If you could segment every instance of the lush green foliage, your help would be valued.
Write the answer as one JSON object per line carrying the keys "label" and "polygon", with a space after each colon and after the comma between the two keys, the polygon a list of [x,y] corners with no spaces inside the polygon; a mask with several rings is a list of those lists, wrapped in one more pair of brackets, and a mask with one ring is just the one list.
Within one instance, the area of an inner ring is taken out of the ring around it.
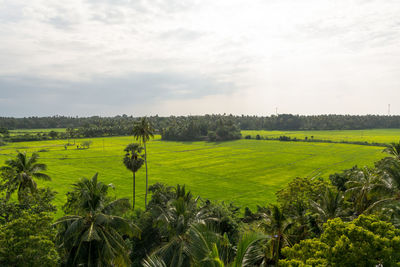
{"label": "lush green foliage", "polygon": [[[18,203],[7,197],[8,188],[7,183],[18,170],[19,164],[3,169],[2,175],[0,207],[2,220],[0,224],[0,263],[34,265],[39,261],[46,266],[62,264],[69,266],[79,265],[90,266],[143,266],[208,266],[213,267],[238,266],[372,266],[376,265],[393,266],[400,262],[400,215],[400,159],[391,150],[385,149],[388,157],[376,162],[374,167],[352,168],[330,176],[331,183],[321,178],[296,178],[285,187],[277,192],[277,203],[258,207],[254,213],[247,207],[243,218],[238,207],[222,202],[216,202],[196,197],[183,186],[170,187],[162,184],[156,184],[150,187],[152,196],[145,210],[131,211],[128,199],[118,199],[108,194],[113,185],[97,181],[97,174],[90,179],[83,178],[73,185],[73,190],[67,193],[67,201],[63,208],[67,214],[56,221],[57,236],[56,240],[58,252],[55,248],[55,230],[50,224],[51,219],[46,212],[54,210],[50,202],[55,193],[40,188],[21,195]],[[132,156],[138,156],[139,145],[130,145],[125,166],[132,170]],[[26,223],[33,227],[26,229]],[[18,261],[22,256],[24,261]]]}
{"label": "lush green foliage", "polygon": [[107,197],[109,186],[97,181],[97,173],[90,179],[82,178],[78,183],[74,184],[74,190],[72,194],[76,196],[73,200],[71,205],[76,207],[75,214],[62,217],[56,223],[59,227],[58,239],[64,263],[68,266],[110,266],[130,263],[129,256],[129,247],[122,236],[133,236],[136,234],[138,229],[129,221],[114,214],[125,212],[129,207],[129,203],[127,199],[118,199],[111,202]]}
{"label": "lush green foliage", "polygon": [[400,262],[400,230],[396,229],[391,223],[381,221],[375,216],[369,216],[361,215],[356,219],[347,223],[338,218],[330,220],[324,225],[324,230],[321,236],[315,239],[304,240],[290,248],[285,248],[283,252],[287,259],[279,261],[281,266],[301,266],[305,265],[312,266],[316,264],[327,266],[376,266],[381,263],[384,266],[394,266]]}
{"label": "lush green foliage", "polygon": [[[214,115],[189,116],[196,119],[213,120],[223,117],[227,117],[239,125],[242,130],[252,129],[263,130],[338,130],[361,129],[392,128],[400,128],[400,116],[365,115],[361,116],[347,115],[316,115],[311,116],[283,114],[263,117],[253,116]],[[83,127],[87,129],[92,133],[106,130],[109,132],[122,130],[128,125],[132,125],[136,118],[125,115],[112,117],[100,117],[96,116],[90,117],[67,117],[63,116],[43,117],[15,118],[0,117],[0,128],[13,129],[57,128],[78,128]],[[171,120],[178,120],[188,118],[183,116],[175,117],[176,116],[164,117],[154,116],[149,118],[156,129],[166,128]]]}
{"label": "lush green foliage", "polygon": [[18,152],[16,158],[7,160],[6,162],[6,166],[1,167],[0,170],[1,171],[6,174],[7,182],[6,180],[5,186],[7,189],[6,199],[8,200],[13,192],[17,190],[18,192],[18,198],[21,199],[24,195],[29,194],[34,194],[37,189],[37,185],[34,178],[41,179],[46,181],[50,181],[51,179],[48,175],[42,172],[46,170],[47,166],[41,163],[36,163],[39,157],[39,153],[33,153],[30,158],[24,153]]}
{"label": "lush green foliage", "polygon": [[162,140],[187,141],[201,140],[216,141],[223,141],[239,139],[241,138],[241,134],[238,125],[234,123],[232,119],[224,117],[217,117],[214,119],[210,119],[206,117],[189,117],[185,118],[181,118],[173,119],[167,127],[162,130]]}
{"label": "lush green foliage", "polygon": [[0,223],[0,266],[18,266],[22,267],[27,266],[41,266],[48,267],[57,266],[59,262],[59,256],[56,250],[54,242],[56,231],[51,227],[52,217],[45,214],[31,214],[23,212],[18,217],[11,221],[2,225]]}

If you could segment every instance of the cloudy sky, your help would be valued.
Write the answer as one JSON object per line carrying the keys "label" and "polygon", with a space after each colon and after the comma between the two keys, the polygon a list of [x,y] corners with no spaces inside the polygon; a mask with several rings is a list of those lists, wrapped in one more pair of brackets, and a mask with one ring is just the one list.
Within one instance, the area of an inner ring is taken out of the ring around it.
{"label": "cloudy sky", "polygon": [[220,113],[269,115],[277,112],[299,114],[386,114],[391,103],[391,114],[400,114],[400,0],[314,0],[190,0],[186,1],[170,0],[0,0],[0,116],[95,115],[178,115]]}

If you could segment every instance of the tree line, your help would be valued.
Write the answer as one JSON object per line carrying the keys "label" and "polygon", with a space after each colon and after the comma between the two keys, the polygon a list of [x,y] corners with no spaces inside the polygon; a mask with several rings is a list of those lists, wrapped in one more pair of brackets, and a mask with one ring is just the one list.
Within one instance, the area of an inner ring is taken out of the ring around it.
{"label": "tree line", "polygon": [[[109,193],[115,186],[102,183],[96,173],[92,178],[81,178],[72,185],[63,208],[64,216],[54,221],[55,207],[52,203],[56,193],[49,188],[39,188],[35,179],[52,180],[46,173],[47,166],[39,162],[39,155],[35,153],[30,156],[25,153],[18,153],[15,158],[8,160],[1,169],[0,192],[0,266],[144,266],[148,267],[173,266],[375,266],[396,266],[400,261],[400,144],[393,143],[383,151],[389,156],[377,162],[373,168],[356,166],[343,172],[331,174],[328,181],[318,177],[293,179],[287,186],[276,193],[276,203],[258,203],[256,211],[246,207],[243,211],[232,203],[226,203],[196,197],[183,185],[171,186],[156,183],[148,188],[148,178],[146,170],[146,190],[151,192],[150,200],[145,199],[145,209],[138,209],[131,205],[128,199],[112,197]],[[133,201],[135,192],[135,174],[146,162],[146,143],[154,132],[145,118],[134,125],[136,139],[139,143],[129,144],[121,154],[121,164],[132,171]]]}
{"label": "tree line", "polygon": [[[171,116],[167,117],[155,116],[148,117],[155,129],[160,131],[166,128],[175,122],[188,118],[192,118],[198,120],[204,120],[210,123],[221,117],[225,117],[232,121],[242,130],[352,130],[363,129],[386,128],[400,128],[400,116],[372,115],[301,115],[283,114],[267,116],[252,116],[240,115],[242,116],[212,114],[214,115],[194,116]],[[125,125],[131,125],[139,118],[125,115],[120,116],[108,117],[93,116],[91,117],[71,117],[63,116],[14,118],[12,117],[0,117],[0,128],[11,130],[16,129],[64,128],[98,128],[110,131],[118,131],[120,135],[124,131]],[[115,127],[122,127],[119,130]]]}

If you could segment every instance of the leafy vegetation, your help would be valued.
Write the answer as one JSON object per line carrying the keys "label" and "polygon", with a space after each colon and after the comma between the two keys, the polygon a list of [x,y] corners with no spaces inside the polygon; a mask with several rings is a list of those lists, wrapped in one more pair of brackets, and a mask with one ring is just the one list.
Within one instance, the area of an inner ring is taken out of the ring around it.
{"label": "leafy vegetation", "polygon": [[[239,207],[194,196],[183,184],[172,187],[158,183],[149,188],[152,194],[151,199],[144,210],[139,209],[132,211],[128,199],[118,198],[109,194],[114,185],[98,181],[97,173],[90,179],[82,178],[74,184],[63,207],[65,214],[52,224],[54,192],[44,188],[19,192],[19,199],[15,198],[8,184],[20,170],[20,164],[8,164],[8,168],[3,168],[0,190],[0,261],[2,265],[24,266],[31,265],[58,266],[208,266],[351,266],[394,266],[400,262],[400,218],[399,214],[400,176],[400,161],[393,149],[384,149],[387,157],[376,162],[374,167],[352,168],[330,176],[330,181],[319,178],[296,178],[276,193],[277,202],[264,201],[253,211],[247,206],[242,214]],[[140,158],[140,145],[132,144],[126,148],[125,167],[133,171],[132,163]],[[19,153],[16,161],[25,162]],[[37,157],[33,157],[34,164],[40,164]]]}
{"label": "leafy vegetation", "polygon": [[[208,121],[214,121],[222,117],[232,120],[235,124],[240,125],[240,130],[343,130],[369,129],[388,128],[400,129],[400,116],[368,115],[314,115],[310,116],[286,114],[281,114],[262,117],[256,116],[211,115],[197,116],[189,116],[190,118]],[[99,132],[106,131],[110,134],[115,135],[118,131],[121,133],[127,128],[131,127],[137,118],[125,115],[112,117],[101,117],[97,116],[87,117],[68,117],[64,116],[42,117],[15,118],[9,117],[0,117],[0,134],[5,129],[27,129],[50,128],[83,128],[87,129],[87,133],[92,135],[87,137],[99,136]],[[162,129],[168,127],[173,120],[184,120],[188,117],[182,116],[175,116],[165,117],[153,116],[148,118],[156,129]]]}
{"label": "leafy vegetation", "polygon": [[173,119],[168,126],[162,130],[162,140],[187,141],[203,140],[214,141],[223,141],[239,139],[241,138],[241,134],[238,125],[236,125],[232,119],[221,116],[214,119],[213,121],[208,118],[198,117],[192,117]]}
{"label": "leafy vegetation", "polygon": [[[92,145],[90,149],[66,149],[61,141],[56,141],[56,131],[48,133],[53,139],[48,144],[20,143],[18,147],[7,145],[1,150],[8,158],[0,169],[0,265],[9,266],[183,266],[207,267],[244,266],[395,266],[400,263],[400,144],[392,143],[385,148],[335,144],[286,142],[253,140],[240,140],[220,143],[200,142],[185,143],[161,141],[146,117],[132,126],[133,137],[141,143],[129,143],[125,137],[80,141]],[[216,131],[207,131],[207,136],[221,137],[237,128],[231,121],[218,118]],[[156,180],[163,182],[173,180],[179,184],[174,187],[158,182],[148,188],[148,158]],[[81,178],[86,173],[93,173],[93,169],[108,170],[107,182],[99,181],[97,172],[91,179]],[[139,194],[145,205],[135,205],[136,193],[136,174],[138,178]],[[202,122],[188,119],[182,123],[196,129]],[[132,172],[133,192],[125,185]],[[62,190],[61,195],[44,186],[52,186]],[[75,138],[73,128],[66,131],[70,138]],[[132,208],[128,198],[121,198],[125,193],[133,198]],[[293,176],[284,177],[283,172],[287,172],[289,167]],[[144,175],[139,172],[143,163],[146,167]],[[24,153],[16,151],[22,148],[32,150]],[[39,158],[38,149],[47,155]],[[193,188],[202,194],[191,192],[187,188]],[[63,209],[57,212],[55,203]],[[147,203],[148,190],[152,196]],[[147,146],[152,150],[147,155]]]}

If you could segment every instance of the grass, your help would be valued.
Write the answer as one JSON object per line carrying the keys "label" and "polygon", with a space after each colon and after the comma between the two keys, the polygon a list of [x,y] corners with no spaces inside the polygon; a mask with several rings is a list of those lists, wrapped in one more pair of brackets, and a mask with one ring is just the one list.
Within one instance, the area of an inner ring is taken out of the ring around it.
{"label": "grass", "polygon": [[46,129],[21,129],[9,130],[11,136],[14,136],[28,134],[46,133],[53,131],[60,133],[60,132],[64,133],[66,132],[66,128],[48,128]]}
{"label": "grass", "polygon": [[254,131],[252,130],[242,131],[242,136],[250,135],[253,139],[258,134],[263,137],[275,138],[279,138],[279,136],[288,136],[292,138],[296,137],[298,139],[305,139],[305,137],[311,138],[312,135],[314,139],[325,140],[330,140],[339,142],[343,141],[350,142],[359,141],[373,143],[371,142],[382,143],[399,142],[400,138],[400,129],[371,129],[369,130],[342,130],[320,131],[272,131],[258,130]]}
{"label": "grass", "polygon": [[[306,177],[320,176],[325,178],[335,172],[357,165],[373,165],[373,162],[385,156],[381,147],[326,143],[287,142],[255,140],[241,140],[217,143],[203,142],[183,142],[161,141],[158,136],[154,141],[148,142],[149,183],[162,182],[170,185],[185,184],[196,195],[215,200],[233,202],[238,205],[254,207],[275,201],[275,192],[283,187],[292,179],[297,176]],[[67,140],[59,140],[13,143],[0,147],[0,166],[7,159],[14,157],[17,150],[31,152],[43,150],[48,152],[40,152],[40,161],[48,165],[48,173],[52,178],[52,182],[40,182],[41,185],[48,185],[58,192],[55,203],[59,208],[66,201],[65,193],[71,189],[71,184],[84,176],[89,178],[97,172],[101,181],[114,184],[115,188],[114,194],[119,197],[132,197],[132,175],[124,166],[122,162],[125,146],[133,141],[133,137],[109,137],[107,138],[91,138],[93,144],[89,149],[79,150],[74,146],[69,146],[67,150],[63,148]],[[144,206],[145,170],[143,166],[137,175],[137,201],[139,208]],[[56,216],[61,216],[63,212],[59,210]],[[85,139],[79,139],[78,143]]]}

